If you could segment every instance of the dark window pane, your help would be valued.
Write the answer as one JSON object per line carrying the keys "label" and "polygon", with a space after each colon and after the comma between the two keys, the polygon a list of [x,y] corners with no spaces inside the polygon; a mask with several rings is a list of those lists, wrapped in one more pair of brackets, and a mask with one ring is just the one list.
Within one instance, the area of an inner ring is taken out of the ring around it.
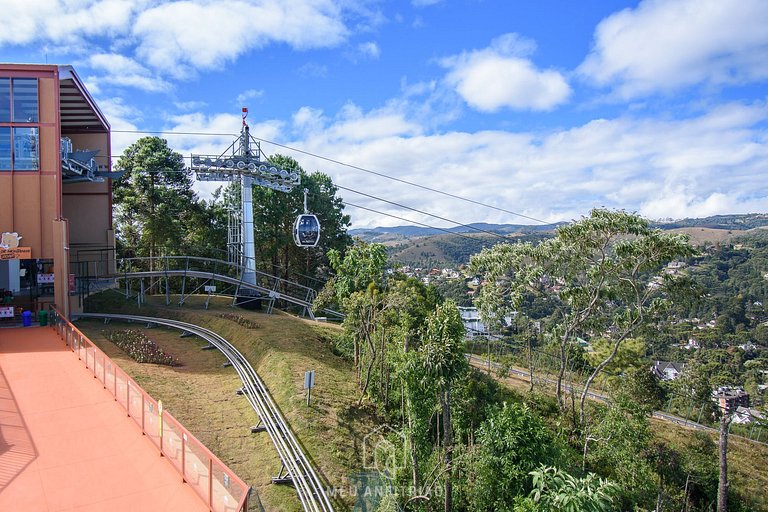
{"label": "dark window pane", "polygon": [[11,118],[11,113],[10,108],[11,104],[10,95],[10,78],[0,78],[0,122],[10,122]]}
{"label": "dark window pane", "polygon": [[10,127],[0,127],[0,171],[6,171],[11,169],[11,131]]}
{"label": "dark window pane", "polygon": [[12,83],[13,87],[12,93],[13,97],[13,122],[38,122],[38,84],[37,79],[31,78],[14,78]]}
{"label": "dark window pane", "polygon": [[14,151],[13,166],[15,171],[24,170],[39,170],[39,164],[38,133],[38,128],[13,128],[13,145]]}

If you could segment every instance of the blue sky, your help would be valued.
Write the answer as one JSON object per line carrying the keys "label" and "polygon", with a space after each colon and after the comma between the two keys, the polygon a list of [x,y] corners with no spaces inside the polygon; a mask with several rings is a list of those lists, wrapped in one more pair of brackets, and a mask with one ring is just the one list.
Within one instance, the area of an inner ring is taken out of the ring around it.
{"label": "blue sky", "polygon": [[[0,61],[73,64],[115,129],[162,131],[172,147],[183,153],[221,153],[234,138],[180,135],[172,132],[238,133],[241,107],[247,105],[252,133],[262,139],[490,205],[498,210],[428,191],[265,142],[263,151],[294,156],[306,171],[325,171],[339,185],[461,222],[532,223],[510,212],[549,222],[578,218],[594,207],[624,208],[654,219],[768,211],[768,3],[764,0],[570,0],[414,0],[410,1],[338,0],[129,0],[0,0]],[[431,225],[448,227],[451,223],[342,190],[346,202]],[[354,227],[405,224],[402,220],[348,206]],[[114,133],[113,150],[116,155],[139,136],[134,134]],[[198,184],[201,197],[210,193],[211,184]]]}

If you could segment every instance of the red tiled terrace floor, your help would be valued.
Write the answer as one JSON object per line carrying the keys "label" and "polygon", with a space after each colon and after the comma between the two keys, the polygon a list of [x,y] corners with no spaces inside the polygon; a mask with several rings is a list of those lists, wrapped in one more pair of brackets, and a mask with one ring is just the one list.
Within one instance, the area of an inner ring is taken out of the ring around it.
{"label": "red tiled terrace floor", "polygon": [[0,329],[0,512],[89,511],[121,512],[126,511],[204,511],[208,509],[146,437],[121,407],[50,328],[30,327]]}

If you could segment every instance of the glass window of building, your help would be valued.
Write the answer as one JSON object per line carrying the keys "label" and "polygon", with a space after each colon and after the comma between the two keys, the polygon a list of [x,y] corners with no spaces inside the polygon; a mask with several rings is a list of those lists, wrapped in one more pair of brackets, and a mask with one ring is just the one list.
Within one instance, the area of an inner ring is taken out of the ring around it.
{"label": "glass window of building", "polygon": [[15,171],[35,170],[39,170],[38,128],[21,128],[13,127],[13,167]]}
{"label": "glass window of building", "polygon": [[11,169],[11,127],[0,127],[0,171],[6,171]]}
{"label": "glass window of building", "polygon": [[30,123],[38,123],[38,81],[34,78],[13,78],[12,83],[13,115],[13,122]]}
{"label": "glass window of building", "polygon": [[6,123],[11,121],[11,105],[10,82],[10,78],[0,78],[0,123]]}

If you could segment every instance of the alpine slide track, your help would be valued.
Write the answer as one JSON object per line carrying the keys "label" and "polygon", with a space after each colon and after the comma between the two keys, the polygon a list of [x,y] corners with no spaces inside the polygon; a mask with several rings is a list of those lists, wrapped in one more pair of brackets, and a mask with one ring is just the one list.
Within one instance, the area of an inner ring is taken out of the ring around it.
{"label": "alpine slide track", "polygon": [[[113,288],[116,280],[124,280],[126,298],[133,298],[132,282],[139,281],[139,286],[135,296],[140,305],[145,299],[145,295],[153,286],[165,293],[167,306],[170,302],[172,281],[175,277],[174,287],[180,287],[179,305],[211,283],[224,283],[234,298],[233,304],[240,298],[267,301],[269,313],[277,301],[299,308],[303,314],[315,319],[311,306],[316,294],[315,289],[257,270],[255,284],[244,281],[242,277],[244,268],[240,265],[213,259],[183,256],[121,259],[117,263],[118,271],[111,273],[93,272],[80,278],[81,294],[87,294],[104,287],[104,282],[111,282]],[[253,433],[264,431],[268,433],[282,464],[279,474],[272,479],[275,484],[293,484],[304,510],[314,512],[328,512],[334,509],[322,480],[318,475],[261,379],[242,353],[228,341],[211,330],[189,323],[157,317],[100,313],[79,313],[78,318],[101,318],[106,322],[113,320],[140,322],[150,325],[161,325],[181,330],[183,335],[196,335],[224,354],[244,385],[238,392],[244,395],[258,415],[260,423],[250,429]],[[91,270],[97,269],[100,265],[93,264]],[[337,312],[327,310],[331,315]]]}
{"label": "alpine slide track", "polygon": [[[252,279],[245,279],[247,270],[244,265],[210,258],[187,256],[163,256],[148,258],[128,258],[118,259],[114,270],[110,272],[104,270],[107,265],[102,261],[78,262],[80,295],[84,297],[105,287],[115,287],[115,282],[122,281],[122,287],[127,298],[135,297],[139,305],[144,302],[147,293],[165,293],[166,305],[170,305],[172,294],[179,294],[178,304],[182,305],[191,296],[204,292],[210,298],[212,294],[233,296],[233,304],[246,304],[257,301],[266,305],[267,314],[271,312],[277,302],[297,308],[300,315],[315,319],[312,304],[317,295],[317,289],[256,269]],[[342,318],[343,314],[324,308],[323,312],[330,316]],[[212,286],[216,288],[216,292],[209,292]]]}

